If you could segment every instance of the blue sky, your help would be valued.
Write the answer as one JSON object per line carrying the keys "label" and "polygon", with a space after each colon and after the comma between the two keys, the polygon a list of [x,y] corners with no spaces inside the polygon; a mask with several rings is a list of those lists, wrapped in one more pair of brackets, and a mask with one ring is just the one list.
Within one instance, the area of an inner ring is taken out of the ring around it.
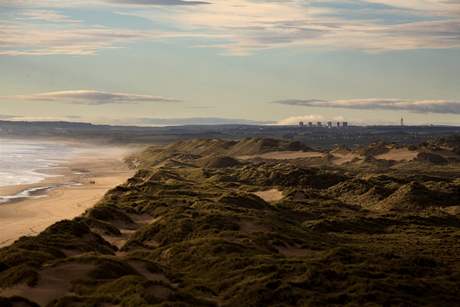
{"label": "blue sky", "polygon": [[216,0],[199,1],[163,0],[0,0],[0,118],[9,119],[53,120],[57,119],[122,124],[155,124],[171,118],[215,123],[223,118],[238,122],[248,121],[291,124],[301,120],[347,120],[356,124],[397,123],[402,116],[411,124],[459,124],[460,118],[460,0],[413,0],[311,1],[289,0]]}

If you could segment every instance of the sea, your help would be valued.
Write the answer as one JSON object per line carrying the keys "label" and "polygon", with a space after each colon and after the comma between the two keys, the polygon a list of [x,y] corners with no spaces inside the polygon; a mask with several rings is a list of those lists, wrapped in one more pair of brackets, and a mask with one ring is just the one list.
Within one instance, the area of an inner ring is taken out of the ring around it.
{"label": "sea", "polygon": [[[53,176],[50,171],[58,167],[60,163],[68,159],[75,154],[76,149],[69,145],[62,143],[40,141],[4,139],[0,138],[0,187],[8,186],[34,184],[39,182],[48,177]],[[44,186],[21,191],[15,195],[6,195],[0,196],[0,204],[12,201],[12,200],[30,197],[44,193],[52,187]]]}

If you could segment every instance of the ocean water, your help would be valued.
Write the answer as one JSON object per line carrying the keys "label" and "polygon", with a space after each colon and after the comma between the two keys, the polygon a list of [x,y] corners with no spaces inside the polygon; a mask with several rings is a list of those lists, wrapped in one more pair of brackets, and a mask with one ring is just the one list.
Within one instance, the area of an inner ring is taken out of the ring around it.
{"label": "ocean water", "polygon": [[39,182],[49,176],[46,171],[58,166],[58,164],[70,158],[76,149],[68,145],[60,143],[32,141],[28,140],[18,140],[4,139],[0,138],[0,186],[8,186],[26,184],[33,184]]}

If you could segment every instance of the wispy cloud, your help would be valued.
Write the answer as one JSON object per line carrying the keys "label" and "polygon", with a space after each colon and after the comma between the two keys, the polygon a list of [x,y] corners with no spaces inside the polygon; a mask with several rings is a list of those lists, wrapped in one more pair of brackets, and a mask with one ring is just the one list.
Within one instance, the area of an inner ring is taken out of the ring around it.
{"label": "wispy cloud", "polygon": [[138,41],[144,39],[153,38],[153,34],[145,31],[136,31],[119,29],[118,30],[100,26],[88,27],[76,26],[78,27],[48,27],[32,25],[25,23],[0,22],[0,27],[2,30],[2,35],[0,45],[0,55],[52,55],[56,54],[77,55],[90,55],[95,53],[100,50],[112,48],[131,42]]}
{"label": "wispy cloud", "polygon": [[[441,1],[411,1],[411,5],[402,6],[398,5],[401,1],[381,1],[380,5],[372,6],[370,1],[269,1],[230,0],[215,2],[208,6],[177,11],[166,16],[175,24],[189,30],[205,31],[226,37],[221,42],[211,42],[206,46],[221,48],[232,54],[248,54],[259,50],[276,48],[293,47],[336,49],[355,49],[372,52],[380,52],[392,50],[407,50],[421,48],[453,48],[460,47],[460,26],[459,15],[454,12],[454,5]],[[430,6],[423,5],[426,2],[431,2]],[[141,12],[145,17],[149,12]],[[396,12],[399,17],[395,21]]]}
{"label": "wispy cloud", "polygon": [[79,121],[75,118],[64,116],[19,116],[21,115],[13,116],[6,116],[4,119],[0,114],[0,120],[2,120],[10,122],[64,122],[62,121],[69,122],[77,122]]}
{"label": "wispy cloud", "polygon": [[209,2],[203,1],[195,1],[187,0],[189,1],[179,0],[107,0],[107,2],[122,4],[133,5],[141,5],[148,6],[146,5],[159,6],[186,6],[199,5],[210,4]]}
{"label": "wispy cloud", "polygon": [[133,117],[120,118],[100,117],[70,116],[30,116],[8,115],[4,115],[0,114],[0,120],[13,121],[56,121],[79,122],[89,122],[97,124],[124,125],[142,126],[151,127],[177,126],[192,125],[200,125],[204,126],[217,125],[266,125],[273,124],[276,122],[270,121],[259,121],[244,119],[216,117],[196,117],[174,118]]}
{"label": "wispy cloud", "polygon": [[9,7],[44,7],[57,8],[62,7],[66,8],[73,7],[88,7],[88,5],[101,5],[105,4],[112,5],[110,4],[118,5],[116,4],[138,6],[136,5],[167,6],[183,6],[196,5],[209,4],[209,1],[185,0],[69,0],[42,0],[38,1],[34,0],[0,0],[0,6]]}
{"label": "wispy cloud", "polygon": [[5,100],[37,101],[48,102],[59,102],[79,104],[92,105],[119,104],[145,102],[178,102],[181,100],[171,99],[149,95],[121,93],[116,93],[91,90],[70,90],[68,91],[63,91],[39,93],[30,95],[26,95],[6,96],[0,97],[0,99]]}
{"label": "wispy cloud", "polygon": [[450,14],[459,13],[458,9],[460,9],[460,2],[457,0],[406,0],[402,1],[398,0],[367,0],[366,2],[386,5],[390,7],[403,8],[405,9],[416,10],[420,12],[424,12],[430,14],[445,14],[446,12]]}
{"label": "wispy cloud", "polygon": [[179,118],[153,118],[148,117],[144,118],[127,118],[111,122],[115,123],[130,124],[146,126],[169,126],[192,125],[261,125],[272,124],[272,121],[260,121],[243,119],[233,118],[211,117],[201,117]]}
{"label": "wispy cloud", "polygon": [[[294,47],[300,48],[351,49],[372,52],[426,48],[437,49],[460,48],[460,5],[459,1],[435,0],[414,0],[402,1],[392,0],[330,1],[314,0],[308,1],[282,0],[214,0],[204,1],[182,0],[83,0],[67,1],[47,0],[39,1],[17,0],[0,0],[0,6],[16,6],[27,22],[6,18],[0,25],[2,32],[0,55],[94,54],[100,50],[128,45],[132,42],[174,39],[186,37],[202,38],[191,46],[219,48],[230,54],[243,55],[266,49]],[[124,24],[118,28],[89,24],[82,25],[56,11],[60,8],[79,7],[89,7],[89,5],[103,6],[115,14],[122,11],[125,16],[135,16],[155,21],[151,29],[131,29]],[[47,18],[51,26],[33,24],[38,20],[44,22]]]}
{"label": "wispy cloud", "polygon": [[80,20],[76,20],[52,10],[32,9],[23,11],[17,19],[24,21],[45,21],[49,23],[80,23]]}
{"label": "wispy cloud", "polygon": [[0,114],[0,120],[10,120],[15,118],[15,116],[11,115]]}
{"label": "wispy cloud", "polygon": [[[0,55],[9,56],[33,56],[56,55],[93,55],[102,50],[122,48],[132,43],[142,41],[151,41],[184,38],[216,38],[220,36],[209,34],[206,35],[188,32],[161,31],[115,28],[97,25],[93,26],[85,26],[63,20],[61,25],[43,25],[31,24],[26,22],[0,21]],[[38,13],[37,18],[44,17]]]}
{"label": "wispy cloud", "polygon": [[444,100],[420,100],[398,99],[388,99],[373,98],[369,99],[358,99],[336,100],[304,99],[291,99],[275,101],[275,103],[284,105],[308,107],[335,108],[339,108],[363,110],[372,110],[376,109],[383,110],[401,110],[419,113],[459,114],[460,114],[460,101]]}

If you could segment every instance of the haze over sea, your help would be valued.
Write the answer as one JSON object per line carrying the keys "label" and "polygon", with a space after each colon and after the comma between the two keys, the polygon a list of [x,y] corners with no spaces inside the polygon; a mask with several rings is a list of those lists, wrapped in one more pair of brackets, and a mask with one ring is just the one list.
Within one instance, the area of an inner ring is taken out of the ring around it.
{"label": "haze over sea", "polygon": [[33,184],[39,182],[49,176],[49,170],[58,166],[59,163],[67,159],[73,154],[75,149],[68,145],[60,143],[45,142],[25,140],[0,139],[0,187],[27,184]]}

